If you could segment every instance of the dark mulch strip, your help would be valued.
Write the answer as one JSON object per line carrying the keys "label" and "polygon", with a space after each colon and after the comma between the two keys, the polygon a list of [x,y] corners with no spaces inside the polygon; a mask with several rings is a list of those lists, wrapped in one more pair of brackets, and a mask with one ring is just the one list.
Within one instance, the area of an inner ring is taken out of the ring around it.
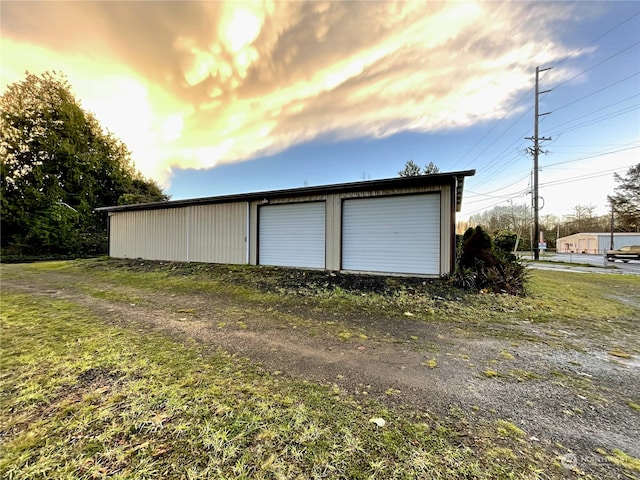
{"label": "dark mulch strip", "polygon": [[372,294],[393,295],[402,290],[409,294],[438,296],[445,298],[455,298],[465,294],[460,289],[453,288],[440,279],[404,276],[391,276],[335,272],[264,266],[173,262],[126,259],[110,259],[89,264],[90,268],[102,270],[122,269],[133,272],[165,272],[175,276],[200,275],[230,284],[247,286],[270,292],[279,291],[292,294],[312,295],[322,291],[332,291],[337,289],[356,294]]}

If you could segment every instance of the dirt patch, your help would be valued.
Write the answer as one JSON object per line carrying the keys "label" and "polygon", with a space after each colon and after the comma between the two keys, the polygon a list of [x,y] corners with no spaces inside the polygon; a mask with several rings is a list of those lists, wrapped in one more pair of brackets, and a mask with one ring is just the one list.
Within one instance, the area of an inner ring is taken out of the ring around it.
{"label": "dirt patch", "polygon": [[[300,302],[259,308],[254,303],[214,292],[168,294],[144,289],[128,288],[138,300],[134,302],[116,301],[83,293],[80,286],[84,280],[69,273],[55,272],[28,275],[16,272],[3,280],[3,288],[68,299],[85,305],[106,321],[138,329],[164,332],[182,341],[195,341],[210,349],[222,349],[255,362],[274,375],[284,375],[326,384],[359,398],[375,398],[394,408],[424,414],[470,426],[461,438],[472,446],[479,429],[500,419],[510,421],[525,432],[529,441],[542,443],[559,455],[575,454],[575,466],[584,471],[614,478],[604,457],[596,451],[618,449],[640,458],[640,414],[628,405],[640,403],[640,367],[635,360],[611,357],[599,342],[567,332],[555,332],[556,338],[563,338],[580,347],[568,349],[539,341],[540,336],[528,337],[535,325],[495,325],[491,328],[477,328],[465,322],[423,322],[401,315],[345,313]],[[265,268],[265,276],[247,269],[213,266],[164,264],[149,262],[127,262],[122,265],[133,272],[175,269],[187,275],[195,270],[215,274],[219,282],[234,283],[284,295],[312,296],[335,287],[365,295],[369,292],[389,294],[402,290],[412,295],[426,294],[452,298],[458,295],[429,280],[391,278]],[[638,343],[638,331],[628,333]],[[105,284],[105,292],[118,286]],[[96,372],[96,378],[104,378],[104,373]],[[513,329],[520,334],[514,341]],[[101,269],[99,261],[92,268]]]}

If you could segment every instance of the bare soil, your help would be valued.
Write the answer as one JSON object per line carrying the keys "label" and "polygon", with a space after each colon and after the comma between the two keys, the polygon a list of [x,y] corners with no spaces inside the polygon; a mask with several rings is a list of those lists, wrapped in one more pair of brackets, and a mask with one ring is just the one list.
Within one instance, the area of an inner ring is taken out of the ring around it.
{"label": "bare soil", "polygon": [[[240,281],[232,270],[220,270],[216,273],[230,282],[236,281],[262,292],[275,292],[284,296],[303,291],[298,302],[270,303],[263,308],[239,295],[227,296],[219,293],[159,292],[143,288],[125,288],[133,301],[109,298],[109,291],[119,286],[111,284],[100,285],[97,277],[58,272],[29,273],[18,266],[4,265],[3,289],[72,300],[89,308],[105,321],[138,329],[164,332],[183,342],[195,341],[212,350],[220,348],[256,363],[273,374],[336,386],[354,396],[379,400],[406,413],[428,415],[456,426],[464,442],[472,446],[483,426],[498,419],[510,421],[524,431],[529,441],[545,445],[571,466],[601,478],[627,478],[600,453],[617,449],[640,458],[640,414],[628,405],[640,402],[640,363],[637,358],[612,357],[596,337],[578,335],[568,330],[548,339],[534,324],[481,326],[454,320],[435,322],[418,321],[406,315],[366,314],[317,307],[317,303],[303,301],[312,291],[338,287],[347,291],[384,293],[399,286],[416,295],[428,287],[431,295],[452,296],[450,290],[423,279],[387,279],[381,277],[284,270],[275,275],[270,269]],[[159,268],[152,262],[127,263],[132,271]],[[106,298],[98,298],[81,287],[90,280],[93,290],[104,288]],[[639,348],[640,334],[636,329],[626,340]],[[557,338],[566,339],[572,347],[562,347]]]}

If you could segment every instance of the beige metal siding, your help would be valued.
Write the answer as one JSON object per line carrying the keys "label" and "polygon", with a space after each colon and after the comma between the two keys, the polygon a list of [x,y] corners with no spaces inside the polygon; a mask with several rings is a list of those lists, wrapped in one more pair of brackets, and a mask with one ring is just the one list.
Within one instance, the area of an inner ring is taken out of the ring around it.
{"label": "beige metal siding", "polygon": [[342,199],[359,198],[386,196],[402,195],[435,192],[449,192],[449,187],[445,185],[433,185],[431,186],[416,187],[397,189],[387,189],[364,191],[343,193],[339,194]]}
{"label": "beige metal siding", "polygon": [[180,208],[123,212],[112,212],[110,219],[110,256],[118,258],[141,258],[151,260],[184,261],[192,261],[216,263],[246,263],[246,251],[247,205],[245,201],[236,203],[194,206]]}
{"label": "beige metal siding", "polygon": [[252,201],[199,205],[153,210],[136,210],[110,213],[110,255],[114,257],[241,264],[247,263],[256,264],[258,260],[258,206],[265,204],[279,204],[316,201],[326,201],[325,249],[326,253],[326,269],[339,270],[341,265],[342,203],[345,199],[440,192],[440,274],[446,273],[452,269],[451,258],[454,226],[452,222],[452,200],[451,187],[446,184],[412,188],[333,193],[273,199]]}
{"label": "beige metal siding", "polygon": [[326,203],[326,269],[331,270],[340,270],[341,265],[341,238],[342,234],[341,230],[342,224],[341,218],[342,214],[341,207],[341,200],[339,195],[328,195]]}
{"label": "beige metal siding", "polygon": [[236,203],[205,205],[189,207],[189,261],[202,262],[240,264],[246,263],[247,211],[247,202],[238,202]]}
{"label": "beige metal siding", "polygon": [[452,202],[452,196],[451,187],[447,186],[441,186],[440,203],[440,267],[441,265],[440,275],[449,273],[453,270],[452,257],[455,253],[451,251],[455,246],[455,222],[452,213],[456,207]]}
{"label": "beige metal siding", "polygon": [[258,202],[251,202],[249,210],[249,255],[249,264],[253,265],[257,265],[258,225]]}
{"label": "beige metal siding", "polygon": [[110,256],[118,258],[139,258],[151,260],[187,261],[187,208],[175,208],[177,209],[147,210],[112,213],[110,219]]}

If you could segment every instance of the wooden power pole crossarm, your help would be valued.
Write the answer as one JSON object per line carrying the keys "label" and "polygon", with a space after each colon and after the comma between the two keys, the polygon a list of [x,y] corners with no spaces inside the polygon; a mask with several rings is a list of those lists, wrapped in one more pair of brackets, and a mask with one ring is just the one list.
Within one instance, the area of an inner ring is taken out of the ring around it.
{"label": "wooden power pole crossarm", "polygon": [[534,254],[534,259],[539,261],[539,247],[540,237],[539,214],[539,192],[538,183],[539,164],[538,159],[540,151],[539,142],[546,140],[550,140],[550,138],[543,137],[539,138],[539,117],[550,114],[551,112],[539,114],[539,95],[552,91],[550,90],[539,91],[539,73],[545,71],[549,70],[553,67],[542,69],[536,66],[535,87],[535,103],[534,126],[534,136],[525,138],[533,140],[534,144],[532,151],[534,159],[533,194],[534,226],[533,244]]}

